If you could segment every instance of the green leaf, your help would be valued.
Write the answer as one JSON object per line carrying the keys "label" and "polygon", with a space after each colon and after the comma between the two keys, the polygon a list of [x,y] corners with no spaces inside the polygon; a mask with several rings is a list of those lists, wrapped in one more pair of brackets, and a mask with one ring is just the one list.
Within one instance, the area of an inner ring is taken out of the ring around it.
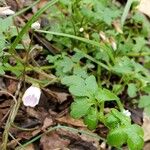
{"label": "green leaf", "polygon": [[0,75],[4,75],[5,73],[5,72],[2,67],[1,65],[0,68]]}
{"label": "green leaf", "polygon": [[[133,124],[132,126],[131,124],[130,130],[135,133],[136,133],[140,136],[143,137],[144,136],[144,132],[142,128],[138,125],[137,124]],[[130,131],[129,134],[131,133]]]}
{"label": "green leaf", "polygon": [[132,64],[130,59],[127,57],[124,57],[116,59],[116,63],[114,67],[113,68],[114,71],[118,73],[125,74],[127,74],[132,73],[134,68],[133,69],[133,64]]}
{"label": "green leaf", "polygon": [[134,38],[136,42],[136,43],[133,48],[133,51],[139,52],[143,47],[144,46],[146,45],[146,39],[145,41],[144,37],[140,37],[142,36]]}
{"label": "green leaf", "polygon": [[142,91],[143,91],[150,94],[150,85],[148,85],[144,87],[143,86]]}
{"label": "green leaf", "polygon": [[74,64],[70,58],[68,57],[64,57],[64,59],[60,61],[60,64],[58,65],[62,66],[64,74],[65,73],[71,71],[72,67],[73,69]]}
{"label": "green leaf", "polygon": [[65,77],[61,79],[61,83],[68,86],[74,85],[78,85],[79,83],[85,85],[84,81],[85,80],[80,77],[81,76],[74,75],[70,76],[65,76]]}
{"label": "green leaf", "polygon": [[144,142],[143,137],[144,133],[141,127],[137,125],[132,125],[128,128],[127,128],[126,132],[128,136],[128,140],[127,141],[128,147],[132,150],[141,150],[144,144]]}
{"label": "green leaf", "polygon": [[111,112],[112,114],[113,116],[114,114],[114,118],[115,116],[118,120],[119,118],[120,125],[122,125],[129,126],[131,123],[131,119],[125,115],[121,112],[120,112],[116,109],[113,108]]}
{"label": "green leaf", "polygon": [[139,105],[137,105],[141,108],[142,108],[146,107],[150,105],[150,95],[143,95],[145,96],[141,96],[139,101]]}
{"label": "green leaf", "polygon": [[117,127],[120,122],[118,118],[116,118],[113,114],[109,113],[110,114],[106,115],[105,122],[105,124],[108,128],[112,129]]}
{"label": "green leaf", "polygon": [[141,150],[144,144],[143,139],[137,135],[133,133],[132,136],[129,136],[127,142],[128,146],[130,149],[131,150]]}
{"label": "green leaf", "polygon": [[109,133],[107,137],[107,141],[109,145],[110,143],[110,145],[118,148],[121,147],[125,142],[126,144],[127,139],[127,135],[124,129],[125,128],[120,128],[122,127],[118,128],[117,128],[113,130],[110,132]]}
{"label": "green leaf", "polygon": [[78,85],[71,85],[69,88],[70,93],[75,96],[89,96],[89,94],[87,90],[86,89],[84,84],[79,83]]}
{"label": "green leaf", "polygon": [[92,103],[89,102],[89,99],[85,98],[81,99],[75,100],[76,101],[72,103],[71,106],[71,113],[70,113],[72,117],[76,118],[80,118],[86,115],[88,114],[86,113],[88,113],[90,108],[92,104]]}
{"label": "green leaf", "polygon": [[99,89],[97,94],[96,95],[96,99],[98,99],[100,101],[107,101],[118,100],[119,99],[115,94],[110,91],[106,89]]}
{"label": "green leaf", "polygon": [[150,105],[149,105],[144,108],[144,112],[149,116],[150,116]]}
{"label": "green leaf", "polygon": [[128,90],[127,88],[128,95],[132,98],[136,96],[137,88],[136,89],[136,84],[131,83],[129,84],[128,85]]}
{"label": "green leaf", "polygon": [[96,81],[95,76],[91,75],[92,76],[87,77],[85,81],[87,91],[92,95],[94,95],[98,90],[98,86]]}
{"label": "green leaf", "polygon": [[85,124],[87,125],[90,130],[91,128],[91,130],[96,128],[98,123],[98,113],[96,108],[91,107],[87,115],[84,119]]}

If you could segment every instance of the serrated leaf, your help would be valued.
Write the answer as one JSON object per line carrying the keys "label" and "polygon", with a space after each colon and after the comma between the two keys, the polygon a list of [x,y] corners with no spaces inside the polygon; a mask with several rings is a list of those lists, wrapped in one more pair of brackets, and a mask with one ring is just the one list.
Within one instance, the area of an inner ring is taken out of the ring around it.
{"label": "serrated leaf", "polygon": [[79,83],[78,85],[71,85],[69,88],[70,93],[75,96],[89,96],[89,94],[87,90],[86,89],[84,84]]}
{"label": "serrated leaf", "polygon": [[91,130],[96,128],[98,121],[98,114],[96,113],[98,113],[96,108],[92,108],[94,107],[90,108],[90,109],[87,115],[84,119],[85,124],[87,125],[90,130],[91,128]]}
{"label": "serrated leaf", "polygon": [[137,89],[135,84],[131,83],[127,85],[129,86],[128,87],[127,91],[128,95],[132,98],[136,96]]}
{"label": "serrated leaf", "polygon": [[119,123],[120,122],[118,118],[117,118],[113,115],[110,113],[106,116],[105,120],[105,124],[108,128],[112,129],[117,127]]}
{"label": "serrated leaf", "polygon": [[131,150],[141,150],[144,144],[143,139],[140,137],[134,134],[131,134],[133,135],[129,137],[127,141],[128,146],[130,149]]}
{"label": "serrated leaf", "polygon": [[143,137],[144,136],[144,132],[142,128],[138,125],[137,124],[133,124],[132,126],[131,124],[130,130],[135,133],[136,133],[140,136]]}
{"label": "serrated leaf", "polygon": [[90,108],[92,104],[92,102],[91,104],[87,98],[83,98],[85,99],[79,99],[72,103],[71,106],[71,113],[70,113],[72,117],[76,118],[80,118],[84,116],[88,113]]}
{"label": "serrated leaf", "polygon": [[127,136],[128,134],[128,138],[127,142],[128,146],[130,149],[131,150],[141,150],[143,146],[144,142],[143,138],[144,134],[143,129],[139,126],[134,124],[134,125],[127,126],[126,130]]}
{"label": "serrated leaf", "polygon": [[113,108],[111,112],[112,114],[112,115],[118,119],[119,119],[121,125],[129,126],[131,123],[131,119],[125,115],[121,112],[117,111],[119,110],[114,109]]}
{"label": "serrated leaf", "polygon": [[139,101],[139,105],[137,105],[141,108],[148,107],[146,106],[150,105],[150,95],[143,95],[145,96],[141,96]]}
{"label": "serrated leaf", "polygon": [[98,99],[100,101],[107,101],[118,100],[119,99],[115,94],[110,91],[106,89],[99,89],[97,95],[96,94],[96,99]]}
{"label": "serrated leaf", "polygon": [[63,72],[65,73],[71,71],[72,67],[73,69],[74,64],[70,58],[68,57],[64,57],[64,59],[60,61],[60,64],[63,68]]}
{"label": "serrated leaf", "polygon": [[97,82],[96,81],[95,76],[91,75],[92,76],[87,77],[85,81],[87,91],[92,95],[93,95],[97,92],[98,88]]}
{"label": "serrated leaf", "polygon": [[112,145],[110,146],[119,147],[117,148],[121,147],[125,142],[126,144],[127,138],[127,134],[125,132],[124,128],[120,128],[122,127],[118,128],[117,128],[113,130],[108,134],[107,139],[108,144]]}
{"label": "serrated leaf", "polygon": [[74,85],[78,85],[79,83],[85,85],[84,81],[85,80],[80,77],[81,76],[74,75],[70,76],[65,76],[65,77],[61,79],[61,83],[66,85],[69,86]]}
{"label": "serrated leaf", "polygon": [[118,58],[116,61],[116,63],[114,67],[113,68],[114,71],[118,73],[125,74],[127,74],[132,73],[134,68],[132,63],[130,59],[127,57],[121,57],[123,58]]}

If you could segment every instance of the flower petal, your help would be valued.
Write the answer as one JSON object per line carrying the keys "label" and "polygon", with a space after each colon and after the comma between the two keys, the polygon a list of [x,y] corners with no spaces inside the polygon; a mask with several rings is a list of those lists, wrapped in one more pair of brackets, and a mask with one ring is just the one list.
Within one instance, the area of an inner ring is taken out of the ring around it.
{"label": "flower petal", "polygon": [[35,107],[39,102],[41,94],[41,92],[40,88],[34,86],[30,86],[25,92],[22,98],[23,104],[26,106]]}

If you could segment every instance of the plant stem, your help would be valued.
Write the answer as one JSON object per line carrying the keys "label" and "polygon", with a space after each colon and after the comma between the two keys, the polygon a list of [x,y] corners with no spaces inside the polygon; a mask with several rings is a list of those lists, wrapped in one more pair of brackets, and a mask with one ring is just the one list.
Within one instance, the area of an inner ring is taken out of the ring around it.
{"label": "plant stem", "polygon": [[[24,147],[34,142],[40,138],[44,135],[45,135],[50,132],[58,129],[65,129],[70,131],[73,132],[84,134],[88,136],[92,137],[98,140],[100,140],[107,141],[105,139],[93,133],[90,133],[90,132],[77,129],[70,127],[59,125],[55,126],[50,128],[45,132],[37,136],[31,140],[26,143],[22,145]],[[19,147],[14,150],[19,150],[22,148],[20,147]]]}

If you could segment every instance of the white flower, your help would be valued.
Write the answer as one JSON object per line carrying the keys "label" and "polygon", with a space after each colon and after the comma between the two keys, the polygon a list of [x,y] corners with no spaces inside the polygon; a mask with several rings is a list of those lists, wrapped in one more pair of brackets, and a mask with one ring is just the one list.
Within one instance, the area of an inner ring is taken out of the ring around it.
{"label": "white flower", "polygon": [[26,106],[35,107],[39,102],[41,94],[41,89],[38,87],[32,85],[32,86],[29,87],[25,92],[22,98],[23,104]]}
{"label": "white flower", "polygon": [[37,20],[37,22],[34,22],[31,26],[32,29],[36,30],[40,29],[40,24]]}
{"label": "white flower", "polygon": [[128,117],[130,117],[131,116],[131,112],[128,110],[123,110],[123,114],[127,116]]}
{"label": "white flower", "polygon": [[8,15],[12,15],[16,13],[14,11],[9,8],[11,7],[0,7],[0,15],[3,16]]}
{"label": "white flower", "polygon": [[82,27],[78,30],[81,32],[85,31],[84,30],[84,28]]}

